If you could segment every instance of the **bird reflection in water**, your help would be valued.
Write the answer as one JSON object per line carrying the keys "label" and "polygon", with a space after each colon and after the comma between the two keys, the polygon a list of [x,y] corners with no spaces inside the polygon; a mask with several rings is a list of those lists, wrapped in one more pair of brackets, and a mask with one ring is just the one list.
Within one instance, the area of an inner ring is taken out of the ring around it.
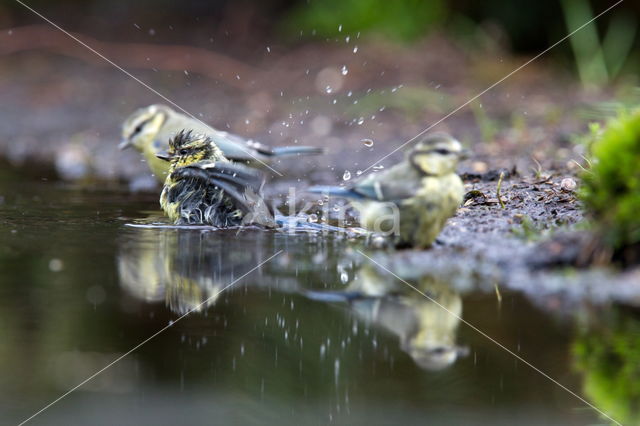
{"label": "bird reflection in water", "polygon": [[321,291],[306,292],[307,296],[313,299],[328,302],[346,302],[359,319],[386,330],[399,338],[400,348],[410,356],[420,368],[432,371],[441,370],[453,364],[459,357],[468,355],[468,348],[456,345],[456,338],[462,312],[462,300],[460,294],[445,282],[433,276],[426,275],[416,280],[406,280],[424,295],[413,289],[390,274],[381,271],[368,261],[356,273],[354,278],[344,290],[339,292]]}
{"label": "bird reflection in water", "polygon": [[191,310],[200,311],[215,303],[222,289],[247,273],[271,254],[264,256],[259,244],[254,243],[249,247],[250,241],[235,243],[231,251],[228,245],[229,239],[222,235],[231,232],[235,235],[235,231],[218,231],[215,237],[209,233],[195,230],[157,229],[137,229],[133,235],[122,242],[118,256],[118,271],[122,287],[136,299],[151,303],[165,300],[168,307],[175,313],[183,314]]}
{"label": "bird reflection in water", "polygon": [[[426,275],[407,281],[427,297],[366,261],[359,267],[355,261],[348,263],[356,269],[337,291],[309,291],[309,285],[339,281],[343,278],[340,272],[345,263],[345,248],[344,243],[308,236],[296,236],[292,238],[258,230],[238,234],[233,230],[221,230],[212,232],[178,229],[137,229],[121,239],[118,257],[118,269],[122,287],[135,298],[150,303],[165,302],[173,313],[183,314],[189,311],[203,311],[215,303],[224,288],[253,269],[279,249],[286,251],[276,260],[266,264],[245,284],[285,294],[295,294],[324,303],[345,303],[361,320],[387,331],[398,337],[401,350],[409,354],[419,367],[434,371],[446,368],[468,353],[468,349],[457,345],[456,340],[462,309],[461,295],[446,282],[434,276]],[[238,290],[235,286],[224,292]],[[238,287],[246,285],[238,282]]]}

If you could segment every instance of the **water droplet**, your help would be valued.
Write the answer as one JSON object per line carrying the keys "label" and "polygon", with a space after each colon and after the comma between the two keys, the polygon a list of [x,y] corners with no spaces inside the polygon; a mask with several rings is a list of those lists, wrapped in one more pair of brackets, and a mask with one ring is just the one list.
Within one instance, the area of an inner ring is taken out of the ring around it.
{"label": "water droplet", "polygon": [[364,122],[364,117],[360,117],[357,121],[358,126],[359,125],[362,125]]}
{"label": "water droplet", "polygon": [[382,165],[375,165],[374,167],[373,165],[373,170],[376,171],[384,169],[384,166]]}
{"label": "water droplet", "polygon": [[338,31],[341,32],[343,27],[342,28],[342,24],[341,23],[338,27]]}
{"label": "water droplet", "polygon": [[343,75],[347,75],[348,73],[348,69],[346,65],[343,65],[341,69],[341,74]]}
{"label": "water droplet", "polygon": [[269,46],[268,45],[266,48],[267,52],[269,52],[270,54],[271,50]]}
{"label": "water droplet", "polygon": [[350,39],[350,36],[346,36],[345,38],[345,42],[348,43],[349,43]]}
{"label": "water droplet", "polygon": [[59,272],[63,270],[64,266],[64,264],[62,260],[55,258],[54,258],[49,261],[49,269],[53,272]]}
{"label": "water droplet", "polygon": [[333,207],[333,211],[338,212],[340,211],[340,206],[337,205]]}
{"label": "water droplet", "polygon": [[325,92],[329,94],[333,92],[333,88],[331,86],[327,85],[325,88]]}
{"label": "water droplet", "polygon": [[347,283],[349,279],[348,280],[348,275],[347,273],[343,271],[340,276],[340,279],[343,284],[345,284]]}
{"label": "water droplet", "polygon": [[310,214],[307,219],[309,223],[314,223],[318,222],[318,216],[315,214]]}
{"label": "water droplet", "polygon": [[364,172],[361,170],[357,170],[356,175],[359,176]]}
{"label": "water droplet", "polygon": [[353,50],[353,52],[354,54],[358,52],[358,46],[355,46]]}
{"label": "water droplet", "polygon": [[184,70],[184,74],[188,76],[189,74],[187,70]]}
{"label": "water droplet", "polygon": [[346,181],[347,181],[351,179],[351,175],[350,171],[346,170],[345,171],[343,175],[343,180]]}
{"label": "water droplet", "polygon": [[374,143],[372,139],[365,138],[360,141],[367,147],[372,147]]}

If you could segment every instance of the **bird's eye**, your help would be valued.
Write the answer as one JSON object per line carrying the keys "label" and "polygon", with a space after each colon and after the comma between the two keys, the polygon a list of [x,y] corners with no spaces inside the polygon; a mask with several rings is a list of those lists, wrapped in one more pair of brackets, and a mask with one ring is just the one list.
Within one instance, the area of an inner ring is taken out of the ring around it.
{"label": "bird's eye", "polygon": [[179,152],[180,155],[186,155],[188,154],[188,150],[186,149],[181,149]]}
{"label": "bird's eye", "polygon": [[134,129],[132,136],[134,136],[140,133],[146,125],[146,124],[150,122],[151,119],[147,119],[138,124]]}
{"label": "bird's eye", "polygon": [[448,350],[444,347],[437,347],[433,349],[430,352],[435,355],[442,355],[446,353],[447,351]]}
{"label": "bird's eye", "polygon": [[435,149],[434,152],[441,155],[446,155],[450,154],[450,151],[446,149],[442,149],[442,148],[440,149]]}

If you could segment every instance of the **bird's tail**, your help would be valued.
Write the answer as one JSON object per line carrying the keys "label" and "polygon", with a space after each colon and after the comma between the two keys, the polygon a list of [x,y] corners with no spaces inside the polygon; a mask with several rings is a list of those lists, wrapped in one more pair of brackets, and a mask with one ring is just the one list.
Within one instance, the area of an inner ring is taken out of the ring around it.
{"label": "bird's tail", "polygon": [[267,153],[267,155],[274,156],[279,156],[304,155],[316,155],[321,154],[325,151],[323,148],[308,146],[287,146],[283,147],[275,147],[270,150],[270,153]]}
{"label": "bird's tail", "polygon": [[352,292],[342,291],[317,291],[309,290],[304,292],[303,291],[303,295],[312,300],[324,302],[328,303],[349,302],[358,299],[362,298],[362,294],[360,292],[350,291]]}
{"label": "bird's tail", "polygon": [[313,193],[317,193],[340,197],[356,199],[360,199],[364,198],[360,193],[356,192],[353,188],[349,188],[333,186],[314,186],[306,189],[306,192]]}
{"label": "bird's tail", "polygon": [[307,218],[298,216],[286,216],[279,214],[275,214],[275,220],[276,224],[285,230],[293,230],[319,232],[351,233],[360,232],[360,230],[355,228],[345,228],[322,223],[308,222]]}

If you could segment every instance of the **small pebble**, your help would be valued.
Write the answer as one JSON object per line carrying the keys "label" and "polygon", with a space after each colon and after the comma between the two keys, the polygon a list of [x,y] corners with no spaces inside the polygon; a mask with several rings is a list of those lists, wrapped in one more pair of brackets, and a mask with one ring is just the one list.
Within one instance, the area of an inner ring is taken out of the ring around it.
{"label": "small pebble", "polygon": [[563,178],[560,184],[561,189],[568,192],[572,192],[576,189],[577,185],[576,181],[572,178]]}

